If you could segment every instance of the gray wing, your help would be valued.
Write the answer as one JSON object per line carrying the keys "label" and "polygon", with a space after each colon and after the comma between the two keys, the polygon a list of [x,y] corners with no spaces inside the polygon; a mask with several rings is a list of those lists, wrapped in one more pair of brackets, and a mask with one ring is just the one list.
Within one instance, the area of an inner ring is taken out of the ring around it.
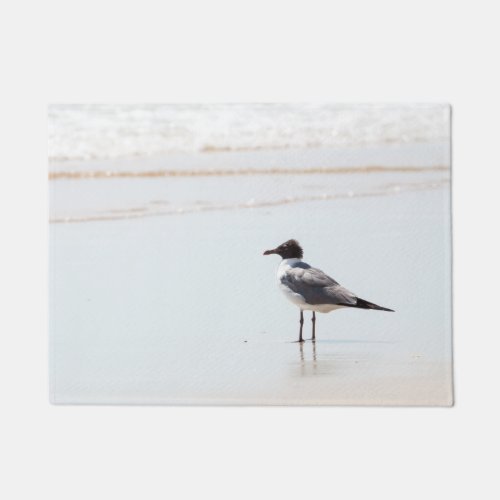
{"label": "gray wing", "polygon": [[308,304],[315,305],[325,304],[346,305],[354,305],[357,301],[357,297],[351,292],[337,283],[336,281],[319,269],[311,267],[295,267],[288,270],[281,278],[281,283],[287,286],[293,291],[301,295]]}

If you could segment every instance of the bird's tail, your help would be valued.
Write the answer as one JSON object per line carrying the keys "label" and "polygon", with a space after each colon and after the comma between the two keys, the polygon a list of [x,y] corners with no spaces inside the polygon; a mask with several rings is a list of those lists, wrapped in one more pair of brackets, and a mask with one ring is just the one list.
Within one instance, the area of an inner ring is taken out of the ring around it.
{"label": "bird's tail", "polygon": [[354,307],[365,309],[379,310],[391,312],[395,312],[393,310],[379,306],[373,303],[371,303],[363,299],[357,298],[357,301]]}

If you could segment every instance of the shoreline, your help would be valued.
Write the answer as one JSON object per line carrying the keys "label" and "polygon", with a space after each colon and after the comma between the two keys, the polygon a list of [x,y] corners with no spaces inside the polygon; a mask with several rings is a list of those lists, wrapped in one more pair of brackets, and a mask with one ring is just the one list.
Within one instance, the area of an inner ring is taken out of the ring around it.
{"label": "shoreline", "polygon": [[234,169],[182,170],[128,171],[92,170],[79,172],[63,171],[49,172],[48,176],[49,180],[103,179],[124,178],[185,177],[237,176],[262,175],[295,175],[336,174],[351,174],[402,173],[441,172],[448,172],[449,168],[445,166],[417,167],[389,166],[373,166],[341,167],[332,167],[288,168],[272,168]]}
{"label": "shoreline", "polygon": [[217,152],[173,152],[155,155],[108,158],[96,158],[64,160],[49,159],[48,165],[50,173],[66,172],[70,173],[77,172],[101,171],[118,172],[126,171],[136,173],[169,170],[175,171],[194,170],[205,171],[214,170],[291,169],[302,170],[304,166],[318,168],[338,168],[369,167],[373,166],[408,168],[414,167],[423,168],[450,165],[450,151],[448,142],[434,142],[378,144],[367,145],[360,147],[312,148],[302,149],[291,148],[287,149],[274,149],[240,150]]}
{"label": "shoreline", "polygon": [[229,205],[206,206],[166,210],[157,210],[150,212],[148,206],[138,206],[126,209],[109,210],[116,213],[82,217],[57,217],[48,219],[50,224],[81,223],[89,222],[116,221],[154,217],[159,217],[196,214],[203,212],[220,212],[234,210],[241,210],[265,208],[269,208],[283,205],[300,204],[311,202],[333,201],[344,199],[353,199],[367,197],[392,196],[404,194],[408,192],[424,191],[440,189],[450,184],[450,180],[440,180],[431,183],[427,182],[408,184],[401,186],[400,184],[391,189],[384,191],[376,191],[360,193],[355,194],[351,191],[338,194],[291,198],[290,197],[273,201],[251,202]]}

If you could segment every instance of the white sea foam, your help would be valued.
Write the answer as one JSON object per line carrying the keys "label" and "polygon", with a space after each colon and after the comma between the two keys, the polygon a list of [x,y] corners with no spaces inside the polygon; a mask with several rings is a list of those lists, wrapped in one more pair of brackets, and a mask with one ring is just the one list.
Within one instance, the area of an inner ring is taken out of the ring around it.
{"label": "white sea foam", "polygon": [[449,107],[445,105],[350,105],[315,104],[131,104],[124,105],[78,104],[58,104],[49,106],[49,157],[51,161],[108,159],[153,156],[176,152],[222,151],[229,150],[335,148],[390,144],[404,144],[449,141]]}

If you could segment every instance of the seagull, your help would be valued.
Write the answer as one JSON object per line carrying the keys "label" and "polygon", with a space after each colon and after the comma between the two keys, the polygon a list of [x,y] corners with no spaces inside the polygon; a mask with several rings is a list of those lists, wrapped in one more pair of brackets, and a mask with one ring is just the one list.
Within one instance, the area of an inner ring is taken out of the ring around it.
{"label": "seagull", "polygon": [[291,239],[271,250],[266,250],[263,255],[277,254],[283,257],[277,272],[278,286],[289,300],[300,308],[300,330],[298,342],[303,342],[302,332],[304,319],[303,310],[312,310],[312,341],[315,341],[316,312],[327,313],[345,307],[395,312],[393,310],[376,305],[358,297],[353,293],[342,286],[332,278],[319,269],[313,267],[302,260],[304,250],[296,240]]}

